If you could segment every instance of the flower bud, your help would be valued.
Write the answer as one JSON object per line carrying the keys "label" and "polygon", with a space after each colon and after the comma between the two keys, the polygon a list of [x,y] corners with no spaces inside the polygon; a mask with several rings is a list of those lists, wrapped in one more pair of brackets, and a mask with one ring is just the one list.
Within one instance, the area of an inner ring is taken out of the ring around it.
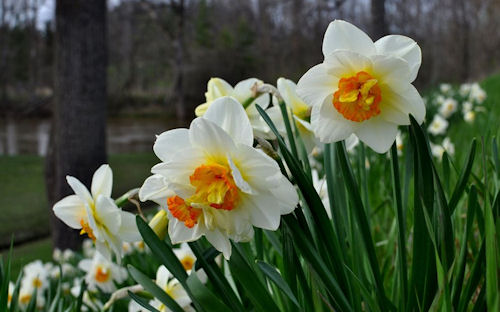
{"label": "flower bud", "polygon": [[162,240],[164,239],[167,233],[167,229],[168,221],[167,214],[165,210],[162,209],[157,212],[153,218],[149,223],[149,225],[158,237]]}

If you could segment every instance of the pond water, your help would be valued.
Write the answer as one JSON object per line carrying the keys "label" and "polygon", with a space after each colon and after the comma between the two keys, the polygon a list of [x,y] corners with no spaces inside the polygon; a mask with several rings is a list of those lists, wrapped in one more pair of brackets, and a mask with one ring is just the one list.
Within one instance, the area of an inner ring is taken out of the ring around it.
{"label": "pond water", "polygon": [[[179,126],[161,118],[131,118],[113,118],[108,120],[107,127],[107,150],[109,154],[124,153],[145,152],[152,151],[152,146],[155,139],[155,135],[160,134],[166,130]],[[45,156],[48,149],[51,124],[51,119],[22,119],[8,118],[6,119],[0,119],[0,155],[36,154],[40,156]]]}

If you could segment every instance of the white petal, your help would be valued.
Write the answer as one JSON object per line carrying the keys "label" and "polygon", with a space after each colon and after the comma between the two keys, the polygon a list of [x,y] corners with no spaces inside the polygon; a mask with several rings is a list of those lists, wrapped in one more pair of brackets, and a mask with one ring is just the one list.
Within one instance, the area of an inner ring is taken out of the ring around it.
{"label": "white petal", "polygon": [[417,43],[412,39],[408,37],[399,35],[390,35],[379,39],[375,42],[375,46],[378,54],[390,55],[395,56],[402,58],[407,61],[410,68],[410,82],[416,79],[421,63],[422,56],[421,54],[421,50]]}
{"label": "white petal", "polygon": [[303,100],[311,106],[314,105],[319,105],[323,102],[325,98],[334,93],[338,87],[338,82],[340,78],[332,75],[328,72],[328,68],[326,64],[322,63],[311,68],[301,77],[297,85],[297,93]]}
{"label": "white petal", "polygon": [[233,177],[235,183],[239,189],[243,192],[248,194],[252,194],[256,192],[252,189],[252,188],[244,179],[240,171],[233,161],[229,156],[227,159],[230,167],[231,169],[231,173]]}
{"label": "white petal", "polygon": [[92,206],[94,201],[91,195],[85,185],[84,185],[77,179],[71,176],[66,176],[67,182],[75,193],[82,201],[90,206]]}
{"label": "white petal", "polygon": [[168,269],[163,265],[162,265],[158,268],[156,276],[156,284],[163,289],[167,286],[168,282],[169,279],[172,275]]}
{"label": "white petal", "polygon": [[218,229],[213,230],[215,231],[207,231],[205,234],[206,239],[212,244],[214,248],[223,253],[224,259],[229,260],[231,253],[231,244],[228,238],[221,233]]}
{"label": "white petal", "polygon": [[191,228],[186,227],[183,222],[179,221],[179,220],[172,216],[170,212],[168,212],[168,220],[169,218],[168,230],[169,236],[173,244],[176,244],[186,242],[194,241],[200,238],[203,233],[203,227],[198,224],[195,225]]}
{"label": "white petal", "polygon": [[387,122],[379,117],[375,117],[363,122],[363,126],[358,128],[356,134],[360,140],[371,148],[378,153],[383,153],[387,152],[396,139],[397,129],[397,125],[392,123]]}
{"label": "white petal", "polygon": [[[340,78],[347,76],[352,76],[361,71],[372,72],[372,62],[370,58],[362,54],[357,53],[352,51],[342,50],[338,50],[330,54],[325,57],[324,63],[329,75],[331,75]],[[334,88],[332,92],[337,90],[339,84],[335,84]]]}
{"label": "white petal", "polygon": [[365,55],[371,55],[376,53],[375,47],[372,41],[367,34],[355,26],[342,20],[335,20],[329,24],[324,37],[322,50],[325,57],[332,52],[339,49],[349,50],[355,52]]}
{"label": "white petal", "polygon": [[280,107],[276,105],[267,109],[266,112],[269,116],[273,122],[279,133],[284,136],[286,135],[286,129]]}
{"label": "white petal", "polygon": [[235,143],[240,143],[252,146],[253,142],[253,131],[248,117],[242,105],[235,99],[231,97],[223,97],[214,101],[203,117],[204,118],[213,122],[223,129],[227,133],[231,136]]}
{"label": "white petal", "polygon": [[203,150],[199,148],[188,148],[181,153],[177,154],[168,162],[155,165],[151,170],[152,173],[161,175],[165,177],[171,188],[175,191],[175,190],[171,183],[176,182],[186,184],[190,184],[189,177],[198,166],[206,162],[206,156]]}
{"label": "white petal", "polygon": [[359,127],[359,123],[345,119],[340,113],[339,114],[333,105],[332,96],[330,96],[319,106],[314,106],[312,110],[311,123],[313,129],[316,137],[323,143],[330,143],[343,140],[349,137]]}
{"label": "white petal", "polygon": [[407,115],[412,114],[419,124],[423,122],[426,112],[424,101],[414,86],[410,84],[406,84],[406,86],[402,86],[398,89],[383,87],[382,92],[381,112],[380,116],[387,121],[400,125],[406,125],[411,124]]}
{"label": "white petal", "polygon": [[406,85],[412,81],[410,75],[410,69],[407,62],[401,58],[389,56],[379,55],[375,55],[371,58],[373,65],[373,71],[375,78],[379,79],[379,83],[384,83],[391,86]]}
{"label": "white petal", "polygon": [[[255,84],[260,84],[264,83],[260,80],[255,78],[250,78],[239,82],[235,85],[234,90],[234,95],[241,104],[242,104],[253,95],[252,88]],[[264,102],[258,103],[265,109],[268,104],[268,100],[267,103],[263,101]]]}
{"label": "white petal", "polygon": [[141,240],[141,236],[138,230],[136,223],[136,216],[129,212],[124,211],[120,211],[121,217],[121,223],[120,227],[118,231],[118,235],[121,240],[128,242],[136,242]]}
{"label": "white petal", "polygon": [[88,272],[92,267],[93,261],[90,259],[83,259],[78,263],[78,267],[83,271]]}
{"label": "white petal", "polygon": [[264,190],[271,188],[277,187],[279,182],[272,177],[279,177],[281,174],[279,167],[275,161],[261,151],[254,148],[239,144],[236,151],[232,155],[232,160],[239,170],[239,171],[244,173],[245,178],[245,182],[249,184],[252,189],[257,191],[261,189]]}
{"label": "white petal", "polygon": [[214,123],[206,119],[200,117],[193,120],[190,126],[189,135],[190,140],[193,145],[201,148],[212,157],[224,157],[227,152],[234,149],[234,143],[231,137],[220,127]]}
{"label": "white petal", "polygon": [[153,200],[161,205],[166,203],[167,198],[175,195],[173,191],[170,189],[166,178],[159,174],[155,174],[147,178],[144,182],[142,186],[139,191],[139,197],[141,201]]}
{"label": "white petal", "polygon": [[154,144],[153,149],[158,158],[165,162],[169,161],[174,154],[186,148],[190,147],[190,143],[189,138],[188,129],[182,128],[178,128],[164,132],[158,136]]}
{"label": "white petal", "polygon": [[112,234],[116,234],[121,226],[121,219],[120,210],[111,198],[101,195],[97,199],[95,208],[96,216],[100,222],[100,226],[105,226]]}
{"label": "white petal", "polygon": [[259,96],[246,108],[246,112],[247,114],[251,119],[251,117],[260,116],[255,106],[258,105],[262,108],[265,109],[268,107],[270,102],[268,94],[263,94]]}
{"label": "white petal", "polygon": [[75,229],[79,229],[82,227],[80,222],[83,220],[87,220],[87,214],[85,209],[85,205],[77,195],[71,195],[62,199],[54,205],[53,210],[55,215],[68,226]]}
{"label": "white petal", "polygon": [[92,179],[91,190],[93,198],[97,198],[101,194],[109,197],[111,196],[113,180],[113,176],[111,168],[106,164],[99,167],[94,174]]}
{"label": "white petal", "polygon": [[293,185],[289,181],[285,176],[281,175],[280,180],[279,186],[276,188],[270,189],[270,192],[275,196],[277,204],[277,208],[280,210],[280,214],[287,214],[291,212],[295,209],[297,205],[299,200],[297,192]]}

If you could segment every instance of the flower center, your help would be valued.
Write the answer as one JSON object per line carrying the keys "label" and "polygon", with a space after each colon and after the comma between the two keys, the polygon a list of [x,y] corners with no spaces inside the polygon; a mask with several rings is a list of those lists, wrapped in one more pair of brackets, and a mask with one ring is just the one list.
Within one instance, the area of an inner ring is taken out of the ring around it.
{"label": "flower center", "polygon": [[184,256],[180,261],[186,271],[188,271],[192,269],[195,261],[193,257],[189,256]]}
{"label": "flower center", "polygon": [[209,207],[217,209],[228,210],[234,209],[239,198],[238,189],[232,176],[230,168],[216,163],[212,163],[202,165],[196,168],[190,178],[190,183],[195,189],[195,194],[185,200],[178,196],[174,196],[167,199],[168,208],[174,217],[183,222],[187,227],[192,228],[197,222],[197,220],[202,211],[200,207]]}
{"label": "flower center", "polygon": [[106,268],[104,268],[100,266],[98,266],[96,271],[95,274],[95,280],[100,283],[103,283],[108,281],[110,276],[110,271]]}
{"label": "flower center", "polygon": [[96,237],[94,236],[92,228],[89,225],[89,224],[82,219],[80,221],[80,225],[82,226],[82,230],[80,231],[80,235],[87,234],[89,238],[93,240],[94,242],[96,241]]}
{"label": "flower center", "polygon": [[22,304],[26,305],[27,304],[31,301],[31,294],[28,294],[21,296],[19,300]]}
{"label": "flower center", "polygon": [[41,288],[43,283],[42,282],[38,277],[37,277],[33,279],[32,283],[33,287],[37,288]]}
{"label": "flower center", "polygon": [[378,85],[378,81],[366,72],[361,71],[350,77],[340,78],[338,85],[338,90],[334,93],[333,104],[339,113],[343,115],[346,119],[357,122],[362,122],[380,114],[379,104],[381,100],[381,91]]}

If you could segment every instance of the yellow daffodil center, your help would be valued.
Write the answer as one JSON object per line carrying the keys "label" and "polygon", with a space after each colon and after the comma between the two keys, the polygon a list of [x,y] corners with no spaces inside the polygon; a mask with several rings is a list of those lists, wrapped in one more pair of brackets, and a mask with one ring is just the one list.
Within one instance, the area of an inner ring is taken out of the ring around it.
{"label": "yellow daffodil center", "polygon": [[20,304],[21,302],[24,306],[25,305],[29,303],[31,299],[31,295],[29,294],[27,294],[22,296],[19,298]]}
{"label": "yellow daffodil center", "polygon": [[33,279],[32,282],[33,287],[37,288],[41,288],[43,283],[42,282],[38,277],[37,277]]}
{"label": "yellow daffodil center", "polygon": [[380,114],[380,109],[379,104],[381,100],[381,91],[377,79],[374,79],[371,75],[363,71],[361,71],[352,76],[341,78],[338,84],[338,90],[334,93],[333,104],[339,113],[343,115],[346,119],[357,122],[362,122]]}
{"label": "yellow daffodil center", "polygon": [[180,261],[186,271],[188,271],[192,269],[194,264],[195,260],[194,258],[188,255],[180,259]]}
{"label": "yellow daffodil center", "polygon": [[85,222],[82,218],[80,221],[80,225],[82,226],[82,230],[80,231],[80,235],[82,235],[87,234],[89,238],[93,240],[95,243],[96,239],[96,238],[93,233],[92,229],[87,222]]}
{"label": "yellow daffodil center", "polygon": [[200,208],[195,208],[192,206],[198,206],[209,207],[217,209],[230,210],[234,209],[239,198],[238,190],[231,173],[231,169],[227,166],[221,165],[217,163],[211,163],[198,166],[190,177],[190,183],[195,189],[195,193],[190,197],[185,200],[178,196],[174,196],[167,199],[168,208],[174,217],[183,222],[187,227],[192,228],[197,222],[197,220],[202,211]]}
{"label": "yellow daffodil center", "polygon": [[106,268],[100,267],[102,266],[98,266],[95,272],[95,280],[100,283],[104,283],[108,281],[110,277],[110,271]]}

